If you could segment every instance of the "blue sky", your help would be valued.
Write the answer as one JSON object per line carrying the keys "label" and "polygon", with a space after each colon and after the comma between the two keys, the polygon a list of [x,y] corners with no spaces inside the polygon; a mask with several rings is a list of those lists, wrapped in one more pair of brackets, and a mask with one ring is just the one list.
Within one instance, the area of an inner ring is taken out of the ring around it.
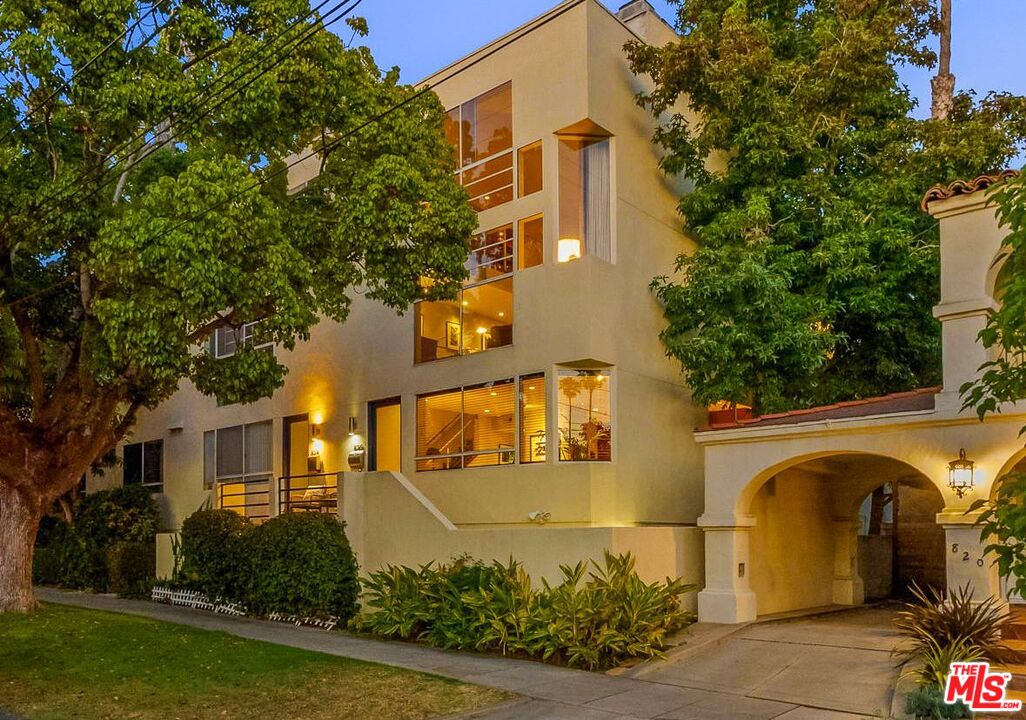
{"label": "blue sky", "polygon": [[[367,41],[381,67],[399,65],[404,81],[414,82],[551,8],[558,0],[380,0],[364,0],[357,13],[368,19],[371,33]],[[1026,95],[1026,64],[1020,47],[1026,31],[1026,0],[953,0],[953,69],[960,89],[972,88],[981,93],[991,90],[1004,90]],[[929,113],[929,73],[906,68],[901,75],[920,101],[919,116]],[[664,18],[671,18],[670,5],[664,0],[650,0]],[[605,4],[614,10],[621,4],[615,0]]]}

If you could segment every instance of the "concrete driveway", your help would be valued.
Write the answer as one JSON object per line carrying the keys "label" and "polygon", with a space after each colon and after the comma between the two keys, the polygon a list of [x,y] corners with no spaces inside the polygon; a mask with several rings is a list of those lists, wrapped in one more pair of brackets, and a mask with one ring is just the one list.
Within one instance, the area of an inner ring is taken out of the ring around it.
{"label": "concrete driveway", "polygon": [[827,716],[814,711],[832,711],[870,717],[889,717],[898,673],[891,651],[899,640],[892,623],[894,612],[893,608],[865,608],[797,619],[756,623],[714,644],[691,650],[685,645],[675,657],[639,668],[632,676],[647,681],[738,696],[731,717],[760,719],[774,716],[765,714],[776,702],[808,708],[810,718]]}

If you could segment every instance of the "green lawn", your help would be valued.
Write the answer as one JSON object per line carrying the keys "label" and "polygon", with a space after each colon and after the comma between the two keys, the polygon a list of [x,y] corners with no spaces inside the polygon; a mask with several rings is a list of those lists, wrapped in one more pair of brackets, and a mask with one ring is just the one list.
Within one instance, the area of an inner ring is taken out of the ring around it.
{"label": "green lawn", "polygon": [[0,615],[0,707],[32,720],[108,719],[113,720],[210,720],[292,718],[297,720],[430,718],[464,711],[506,699],[503,693],[432,676],[135,617],[44,604],[40,611],[30,616]]}

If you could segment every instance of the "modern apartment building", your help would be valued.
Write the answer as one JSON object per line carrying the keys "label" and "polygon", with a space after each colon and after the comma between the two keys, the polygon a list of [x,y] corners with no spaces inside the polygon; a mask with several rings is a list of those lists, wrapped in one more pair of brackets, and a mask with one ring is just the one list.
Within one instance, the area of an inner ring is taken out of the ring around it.
{"label": "modern apartment building", "polygon": [[[420,302],[402,316],[372,301],[356,298],[348,323],[321,322],[309,342],[282,356],[290,370],[285,386],[271,398],[249,405],[222,405],[185,383],[171,400],[143,415],[123,453],[122,481],[147,483],[161,499],[169,531],[206,503],[235,510],[257,521],[285,512],[340,512],[365,571],[387,563],[419,563],[467,552],[483,559],[518,557],[535,575],[553,576],[559,564],[600,556],[603,549],[634,551],[648,576],[680,575],[701,581],[702,545],[696,522],[703,504],[702,457],[691,431],[704,420],[704,409],[692,406],[678,370],[661,347],[662,312],[648,285],[654,276],[672,272],[675,257],[689,246],[675,209],[683,186],[661,173],[652,137],[656,121],[634,100],[642,82],[629,69],[622,46],[634,38],[662,45],[675,35],[643,0],[612,13],[595,0],[568,0],[427,79],[448,109],[447,130],[480,225],[467,264],[470,276],[455,302]],[[215,337],[209,351],[225,357],[250,335],[227,328]],[[289,180],[296,189],[311,177],[301,166]],[[170,544],[164,537],[158,555],[166,570]]]}

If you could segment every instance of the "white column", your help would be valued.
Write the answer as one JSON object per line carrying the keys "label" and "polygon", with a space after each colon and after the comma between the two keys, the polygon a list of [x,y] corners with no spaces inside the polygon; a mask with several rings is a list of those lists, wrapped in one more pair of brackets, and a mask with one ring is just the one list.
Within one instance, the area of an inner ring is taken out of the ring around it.
{"label": "white column", "polygon": [[840,605],[860,605],[864,603],[865,597],[864,583],[859,569],[859,548],[858,531],[861,525],[860,519],[858,515],[853,517],[833,519],[834,558],[833,603]]}
{"label": "white column", "polygon": [[966,516],[964,508],[947,509],[937,516],[937,521],[944,527],[946,539],[946,569],[948,589],[952,591],[967,585],[972,587],[974,600],[981,601],[991,595],[1005,601],[1001,587],[1000,579],[992,556],[986,555],[984,551],[986,543],[981,541],[979,529],[974,525],[978,512]]}
{"label": "white column", "polygon": [[749,531],[756,524],[753,516],[715,518],[704,514],[697,523],[704,530],[706,585],[698,596],[698,612],[700,622],[736,624],[755,620],[757,614],[756,597],[750,587]]}

